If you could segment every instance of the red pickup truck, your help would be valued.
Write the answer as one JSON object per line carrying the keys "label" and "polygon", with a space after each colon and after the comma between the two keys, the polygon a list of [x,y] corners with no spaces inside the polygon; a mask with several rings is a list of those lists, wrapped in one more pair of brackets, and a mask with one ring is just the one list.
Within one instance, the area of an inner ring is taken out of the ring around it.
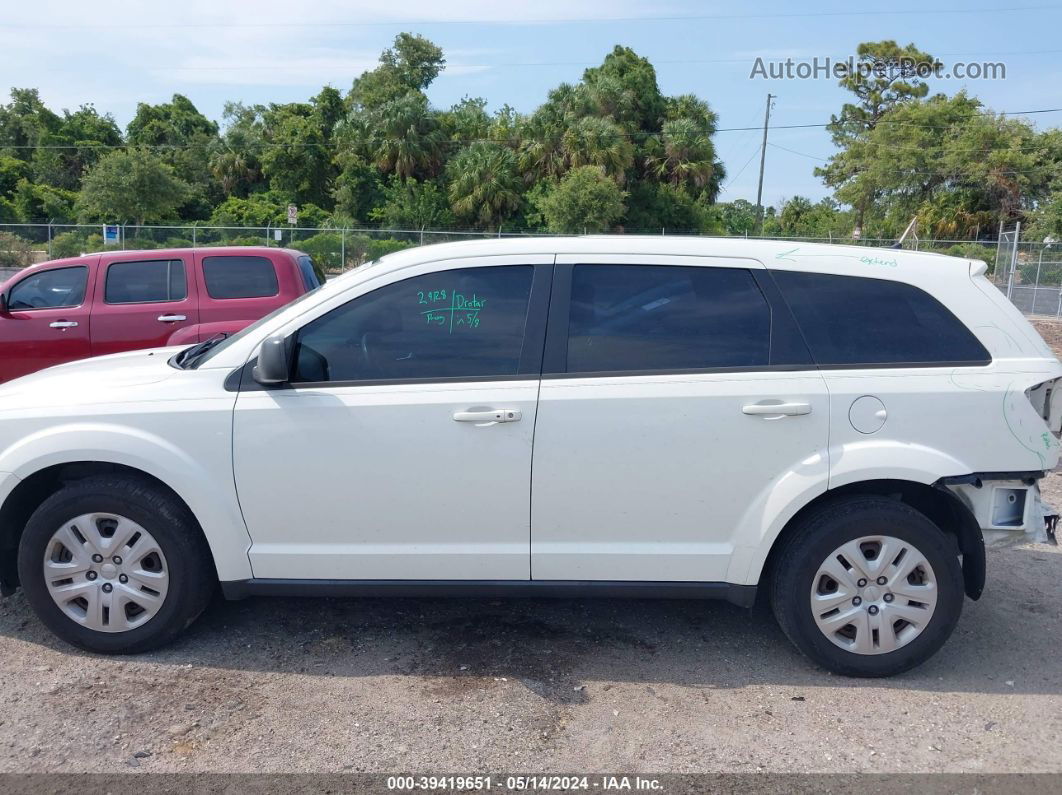
{"label": "red pickup truck", "polygon": [[66,361],[136,349],[197,343],[221,332],[233,333],[321,283],[309,256],[299,251],[264,247],[227,247],[109,252],[41,263],[19,272],[0,287],[0,383]]}

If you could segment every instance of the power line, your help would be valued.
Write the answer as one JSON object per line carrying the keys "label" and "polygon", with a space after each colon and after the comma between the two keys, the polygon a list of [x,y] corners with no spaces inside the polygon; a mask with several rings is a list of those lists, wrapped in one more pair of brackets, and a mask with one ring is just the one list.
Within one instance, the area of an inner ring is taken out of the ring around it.
{"label": "power line", "polygon": [[103,29],[110,30],[123,29],[284,28],[387,27],[447,25],[525,26],[565,24],[601,24],[625,22],[680,22],[741,20],[897,16],[1008,14],[1038,11],[1058,11],[1058,5],[1035,5],[1034,6],[933,9],[918,8],[906,9],[883,9],[868,11],[849,10],[808,12],[699,14],[693,15],[658,15],[575,18],[476,19],[364,20],[301,21],[296,19],[274,22],[240,20],[231,22],[225,21],[161,23],[119,23],[111,21],[100,23],[5,23],[0,27],[14,30],[31,29]]}
{"label": "power line", "polygon": [[[112,144],[95,143],[69,144],[28,144],[0,145],[0,149],[25,150],[45,149],[51,150],[107,149],[142,148],[168,150],[212,148],[217,145],[215,141],[199,143],[165,144],[134,144],[130,143]],[[345,148],[349,146],[341,142],[323,142],[283,143],[263,141],[246,144],[240,148],[284,147],[291,148]],[[1062,112],[1062,107],[1021,111],[975,112],[970,116],[1022,116]],[[439,141],[438,145],[452,145],[461,146],[477,143],[511,144],[512,138],[475,138]],[[762,126],[750,126],[697,129],[697,133],[710,136],[716,133],[762,131]],[[952,129],[956,124],[934,125],[880,119],[876,125],[891,124],[927,129]],[[652,131],[616,131],[614,137],[629,138],[661,138],[665,133]],[[772,126],[771,130],[828,128],[836,122],[820,123],[777,125]],[[554,137],[544,138],[534,138],[534,140],[561,142],[562,134]],[[840,119],[835,123],[862,122],[857,119]],[[403,138],[385,138],[377,141],[399,141]]]}
{"label": "power line", "polygon": [[[921,174],[925,176],[948,176],[950,172],[942,171],[920,171],[916,169],[890,169],[879,173],[888,174]],[[798,151],[769,141],[768,146],[796,155],[823,162],[829,162],[829,158]],[[1043,166],[1037,169],[1000,169],[998,173],[1003,174],[1038,174],[1046,170],[1050,167]]]}
{"label": "power line", "polygon": [[[156,71],[167,72],[256,71],[292,71],[291,65],[277,62],[256,64],[233,64],[213,66],[158,66]],[[571,61],[529,61],[482,63],[460,63],[452,65],[462,69],[473,68],[480,69],[569,66],[577,67],[598,66],[601,61]],[[746,57],[732,57],[730,58],[683,58],[679,59],[659,58],[651,58],[652,65],[700,65],[723,64],[749,64],[757,59]],[[1056,55],[1062,53],[1061,49],[995,52],[949,52],[935,53],[934,58],[959,56],[987,58],[992,57],[1042,55]],[[320,67],[313,63],[300,68],[304,70],[320,71]],[[786,60],[782,57],[775,58],[763,57],[765,61]],[[49,71],[68,71],[64,68],[57,67]],[[838,58],[833,61],[839,63],[847,59]]]}

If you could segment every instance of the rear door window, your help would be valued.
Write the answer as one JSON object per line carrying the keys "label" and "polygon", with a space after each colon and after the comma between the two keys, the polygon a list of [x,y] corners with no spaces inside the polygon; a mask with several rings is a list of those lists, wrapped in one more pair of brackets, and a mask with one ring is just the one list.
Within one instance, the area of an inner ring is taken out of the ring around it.
{"label": "rear door window", "polygon": [[576,265],[573,271],[567,349],[567,371],[571,373],[664,371],[766,366],[770,363],[771,308],[748,270],[737,268],[634,265]]}
{"label": "rear door window", "polygon": [[970,330],[935,298],[919,288],[900,282],[871,278],[775,270],[773,275],[794,314],[817,364],[824,366],[847,366],[988,364],[992,357]]}
{"label": "rear door window", "polygon": [[274,296],[279,293],[279,286],[273,261],[265,257],[253,256],[218,255],[204,257],[202,264],[204,280],[207,292],[210,298],[222,300]]}
{"label": "rear door window", "polygon": [[112,304],[145,303],[179,301],[187,298],[187,287],[184,263],[180,259],[170,260],[123,261],[110,264],[107,269],[104,296],[105,303]]}

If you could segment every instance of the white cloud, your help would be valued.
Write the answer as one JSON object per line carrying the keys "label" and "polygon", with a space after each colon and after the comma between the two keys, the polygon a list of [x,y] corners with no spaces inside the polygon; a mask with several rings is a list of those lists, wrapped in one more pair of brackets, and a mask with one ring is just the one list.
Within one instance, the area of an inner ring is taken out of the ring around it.
{"label": "white cloud", "polygon": [[[473,21],[537,25],[546,20],[592,19],[666,14],[672,9],[630,0],[544,0],[511,4],[475,0],[346,3],[341,0],[186,0],[180,4],[106,0],[91,2],[41,0],[6,9],[0,28],[0,47],[6,62],[4,75],[7,85],[37,86],[48,103],[70,108],[90,99],[100,108],[131,109],[135,103],[195,87],[305,87],[309,92],[326,83],[345,89],[354,77],[375,65],[380,52],[396,31],[385,23],[425,23],[424,34],[437,37]],[[489,70],[489,50],[447,49],[447,67],[441,81]]]}

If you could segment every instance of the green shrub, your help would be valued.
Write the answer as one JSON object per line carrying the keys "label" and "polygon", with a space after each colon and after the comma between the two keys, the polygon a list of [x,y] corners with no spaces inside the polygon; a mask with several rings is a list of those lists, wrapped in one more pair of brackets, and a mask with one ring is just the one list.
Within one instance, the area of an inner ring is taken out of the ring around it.
{"label": "green shrub", "polygon": [[34,249],[30,241],[11,233],[4,231],[0,231],[0,266],[9,267],[23,267],[32,264],[34,260]]}
{"label": "green shrub", "polygon": [[78,256],[91,250],[88,245],[88,236],[80,231],[72,230],[53,236],[51,243],[51,257],[55,259]]}
{"label": "green shrub", "polygon": [[367,260],[374,260],[391,253],[403,250],[414,246],[412,242],[403,241],[392,238],[381,240],[371,240],[370,244],[367,251]]}
{"label": "green shrub", "polygon": [[320,232],[310,237],[295,240],[291,247],[309,254],[315,264],[326,270],[340,270],[344,266],[341,260],[342,244],[342,235],[337,232]]}

